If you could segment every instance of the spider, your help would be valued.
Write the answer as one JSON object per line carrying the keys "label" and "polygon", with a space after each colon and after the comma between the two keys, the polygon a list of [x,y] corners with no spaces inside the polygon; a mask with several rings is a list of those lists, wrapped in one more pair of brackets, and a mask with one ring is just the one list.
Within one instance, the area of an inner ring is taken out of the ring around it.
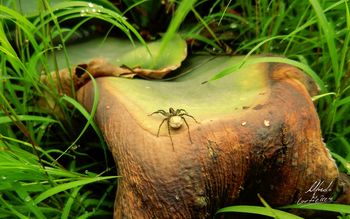
{"label": "spider", "polygon": [[191,118],[197,123],[199,123],[194,117],[188,114],[186,110],[182,109],[178,109],[174,110],[171,106],[171,108],[169,108],[169,112],[167,112],[164,110],[159,110],[154,112],[148,115],[150,116],[154,114],[161,114],[165,117],[161,123],[160,123],[157,134],[157,137],[159,137],[160,129],[164,122],[167,121],[169,135],[172,145],[174,151],[174,148],[173,141],[171,136],[170,127],[173,129],[179,129],[182,125],[184,121],[186,125],[187,126],[189,139],[192,145],[192,141],[189,129],[189,126],[184,116],[190,117]]}

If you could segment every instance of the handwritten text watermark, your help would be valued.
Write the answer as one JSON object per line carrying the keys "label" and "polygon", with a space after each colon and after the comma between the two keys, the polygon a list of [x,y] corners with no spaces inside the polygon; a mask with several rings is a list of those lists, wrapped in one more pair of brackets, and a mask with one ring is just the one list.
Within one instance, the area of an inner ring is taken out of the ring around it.
{"label": "handwritten text watermark", "polygon": [[332,197],[330,197],[330,192],[331,194],[332,190],[333,181],[332,181],[328,183],[323,180],[316,180],[308,190],[304,192],[306,197],[308,198],[305,198],[302,196],[298,199],[297,204],[317,203],[325,203],[332,202]]}

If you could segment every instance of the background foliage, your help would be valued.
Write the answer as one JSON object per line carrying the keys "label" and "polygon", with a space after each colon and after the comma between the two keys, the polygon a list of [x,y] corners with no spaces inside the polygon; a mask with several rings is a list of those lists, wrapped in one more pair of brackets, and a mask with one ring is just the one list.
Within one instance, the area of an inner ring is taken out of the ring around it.
{"label": "background foliage", "polygon": [[[93,115],[86,112],[74,99],[63,95],[40,83],[40,76],[58,67],[54,54],[59,50],[65,52],[67,45],[97,36],[114,36],[128,38],[131,42],[152,40],[163,37],[164,48],[172,36],[178,32],[187,40],[191,54],[243,55],[262,54],[277,54],[285,57],[284,61],[296,65],[312,76],[317,81],[321,91],[319,96],[314,97],[320,118],[324,137],[328,148],[332,151],[341,171],[349,173],[350,147],[350,103],[349,91],[350,65],[349,61],[350,17],[348,0],[311,0],[307,1],[257,0],[240,0],[164,1],[148,0],[97,1],[1,0],[0,11],[0,163],[0,218],[10,218],[14,215],[19,218],[67,218],[110,217],[113,211],[113,206],[117,174],[99,131],[95,127],[92,119]],[[59,113],[54,114],[38,106],[37,99],[48,97]],[[65,58],[66,66],[70,66],[70,60]],[[225,76],[229,71],[217,76]],[[48,64],[54,62],[53,67]]]}

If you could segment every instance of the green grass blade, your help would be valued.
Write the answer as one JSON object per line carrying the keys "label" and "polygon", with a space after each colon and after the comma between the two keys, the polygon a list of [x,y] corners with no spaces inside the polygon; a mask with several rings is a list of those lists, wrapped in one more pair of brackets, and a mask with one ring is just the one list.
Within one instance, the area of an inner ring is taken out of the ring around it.
{"label": "green grass blade", "polygon": [[311,77],[312,77],[314,81],[318,84],[321,90],[321,92],[326,90],[325,89],[324,83],[320,78],[309,66],[299,62],[289,59],[281,57],[251,57],[250,59],[246,58],[240,63],[229,67],[220,72],[213,77],[208,81],[211,81],[216,80],[234,72],[246,65],[261,63],[266,62],[270,62],[283,63],[291,65],[301,69]]}
{"label": "green grass blade", "polygon": [[5,200],[4,200],[2,196],[0,194],[0,204],[1,202],[3,207],[4,206],[11,211],[13,217],[14,216],[15,216],[21,219],[29,219],[29,217],[26,217],[26,216],[22,214],[18,211],[10,204]]}
{"label": "green grass blade", "polygon": [[70,212],[73,204],[76,199],[79,192],[81,188],[82,187],[75,187],[71,193],[69,194],[71,194],[68,199],[66,203],[62,212],[61,219],[68,219],[69,217]]}
{"label": "green grass blade", "polygon": [[334,92],[330,92],[326,93],[318,95],[312,97],[312,101],[315,101],[324,97],[334,95],[332,96],[336,96],[336,93]]}
{"label": "green grass blade", "polygon": [[221,43],[220,40],[219,40],[214,32],[209,26],[203,19],[199,13],[193,8],[192,7],[192,11],[196,17],[202,24],[209,33],[214,39],[217,45],[214,47],[219,47]]}
{"label": "green grass blade", "polygon": [[275,213],[274,209],[272,209],[268,203],[262,198],[260,194],[257,194],[258,197],[261,202],[265,207],[265,208],[269,210],[275,219],[282,219]]}
{"label": "green grass blade", "polygon": [[94,130],[97,134],[100,140],[101,145],[104,152],[105,160],[107,163],[107,147],[104,141],[104,139],[100,130],[97,126],[93,119],[97,109],[97,106],[99,98],[99,91],[98,87],[94,78],[89,74],[90,77],[93,84],[94,94],[94,98],[91,113],[87,112],[87,110],[78,102],[74,99],[70,97],[66,96],[63,96],[62,99],[63,100],[71,104],[77,109],[78,109],[81,114],[87,119],[87,122],[83,129],[75,140],[66,150],[61,156],[56,159],[58,159],[66,153],[69,149],[75,145],[77,141],[81,138],[87,129],[90,124]]}
{"label": "green grass blade", "polygon": [[[245,213],[263,215],[273,217],[276,215],[280,218],[287,219],[303,219],[300,217],[295,215],[279,210],[274,209],[268,209],[264,207],[256,206],[252,206],[236,205],[238,206],[234,206],[226,207],[221,209],[216,212],[215,216],[216,218],[218,214],[225,213],[230,213],[228,212],[235,213]],[[274,212],[272,214],[271,210]]]}
{"label": "green grass blade", "polygon": [[333,157],[343,165],[343,167],[347,170],[347,174],[350,174],[350,164],[346,159],[335,153],[331,152],[332,157]]}
{"label": "green grass blade", "polygon": [[12,187],[13,185],[14,190],[23,201],[24,205],[36,216],[34,217],[40,219],[44,219],[46,218],[42,212],[26,190],[26,189],[22,187],[22,185],[18,182],[12,182]]}
{"label": "green grass blade", "polygon": [[[49,118],[40,116],[26,115],[17,115],[16,119],[19,121],[29,121],[45,123],[58,123],[58,121],[54,119]],[[11,123],[12,121],[9,117],[5,116],[4,117],[0,117],[0,124]]]}
{"label": "green grass blade", "polygon": [[344,70],[345,64],[347,60],[347,56],[349,51],[350,39],[350,13],[349,6],[347,2],[348,1],[344,1],[346,16],[346,25],[345,32],[346,30],[345,37],[345,38],[342,44],[341,54],[340,63],[340,68],[339,70],[341,74]]}
{"label": "green grass blade", "polygon": [[123,15],[124,15],[128,12],[140,5],[141,5],[146,2],[150,0],[140,0],[133,3],[133,4],[129,6],[126,10],[121,13]]}
{"label": "green grass blade", "polygon": [[49,189],[45,191],[39,195],[34,199],[34,203],[37,204],[50,197],[58,193],[69,190],[70,189],[85,185],[105,180],[118,178],[118,176],[104,176],[106,177],[101,177],[87,178],[79,179],[75,181],[58,185]]}
{"label": "green grass blade", "polygon": [[[149,51],[146,43],[142,37],[134,27],[122,15],[119,11],[114,11],[104,7],[92,3],[81,1],[66,1],[56,5],[52,7],[52,11],[57,11],[64,10],[64,14],[55,15],[60,17],[69,14],[74,14],[76,18],[83,17],[91,17],[103,20],[108,22],[114,25],[126,34],[131,43],[133,43],[133,39],[129,33],[133,33],[136,38],[142,43],[148,51]],[[63,9],[70,8],[69,11]],[[76,10],[72,10],[73,7]]]}
{"label": "green grass blade", "polygon": [[348,96],[344,98],[339,100],[336,104],[337,104],[337,108],[338,107],[345,105],[350,104],[350,96]]}
{"label": "green grass blade", "polygon": [[310,4],[312,5],[317,16],[319,21],[319,24],[323,31],[323,36],[326,38],[328,49],[329,54],[332,64],[333,73],[335,77],[335,84],[336,88],[339,88],[340,86],[341,75],[343,75],[339,71],[339,65],[338,60],[339,62],[338,54],[335,42],[335,32],[333,28],[328,22],[325,14],[318,0],[309,0]]}
{"label": "green grass blade", "polygon": [[285,206],[281,207],[281,209],[306,209],[313,210],[326,211],[342,213],[350,214],[350,205],[338,204],[334,204],[318,203],[315,203],[311,204],[297,204]]}
{"label": "green grass blade", "polygon": [[156,64],[162,55],[163,52],[171,40],[176,34],[176,32],[188,13],[190,12],[193,6],[197,0],[182,0],[175,13],[175,15],[172,19],[170,24],[162,39],[162,41],[160,47],[159,52],[155,58],[154,56],[154,65],[156,65]]}

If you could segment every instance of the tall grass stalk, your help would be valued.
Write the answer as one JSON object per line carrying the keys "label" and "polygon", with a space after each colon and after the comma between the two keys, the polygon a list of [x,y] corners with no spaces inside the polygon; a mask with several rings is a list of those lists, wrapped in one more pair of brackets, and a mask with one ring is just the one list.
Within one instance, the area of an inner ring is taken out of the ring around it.
{"label": "tall grass stalk", "polygon": [[197,0],[188,0],[186,1],[181,1],[176,11],[174,16],[171,21],[162,39],[162,40],[158,54],[154,57],[154,62],[153,66],[157,65],[156,64],[159,60],[162,55],[163,52],[168,45],[171,40],[175,35],[178,29],[184,20],[186,16],[191,10],[193,6]]}

